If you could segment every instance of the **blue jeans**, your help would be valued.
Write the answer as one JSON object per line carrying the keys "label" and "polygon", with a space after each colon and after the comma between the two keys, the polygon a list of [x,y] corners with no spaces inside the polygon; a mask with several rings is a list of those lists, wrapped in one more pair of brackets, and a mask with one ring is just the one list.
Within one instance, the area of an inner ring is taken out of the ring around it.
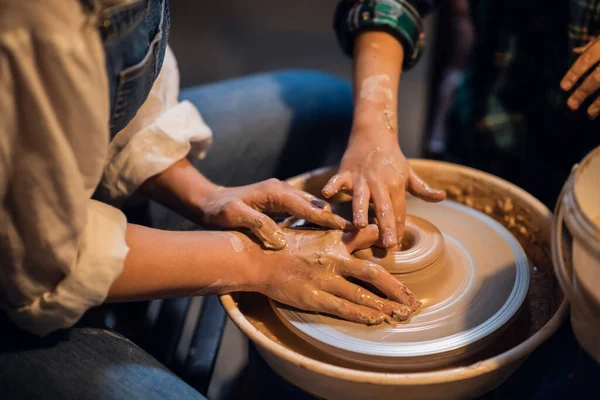
{"label": "blue jeans", "polygon": [[[239,185],[274,177],[282,178],[324,165],[338,163],[344,148],[351,125],[352,105],[352,91],[348,83],[328,75],[304,71],[293,71],[253,76],[204,86],[183,91],[181,96],[195,104],[214,133],[214,143],[205,160],[197,163],[197,167],[209,178],[220,184]],[[114,333],[98,328],[84,320],[74,328],[40,339],[21,331],[0,314],[0,397],[4,399],[202,399],[202,396],[133,343]],[[185,229],[190,223],[153,204],[153,218],[158,226],[167,229]]]}

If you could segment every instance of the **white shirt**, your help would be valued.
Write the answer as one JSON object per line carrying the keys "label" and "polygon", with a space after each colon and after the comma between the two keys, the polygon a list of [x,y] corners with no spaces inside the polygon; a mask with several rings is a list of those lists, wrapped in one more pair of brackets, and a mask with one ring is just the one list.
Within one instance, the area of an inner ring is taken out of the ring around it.
{"label": "white shirt", "polygon": [[[128,249],[125,239],[126,218],[118,208],[147,179],[187,156],[203,158],[213,135],[191,102],[178,102],[179,77],[175,57],[168,48],[162,70],[148,98],[129,125],[109,143],[109,96],[103,48],[96,26],[96,19],[84,13],[78,0],[0,0],[0,201],[0,306],[16,324],[40,336],[73,325],[87,309],[103,302],[111,285],[121,272]],[[104,203],[90,199],[97,188]],[[131,0],[106,0],[106,6]]]}

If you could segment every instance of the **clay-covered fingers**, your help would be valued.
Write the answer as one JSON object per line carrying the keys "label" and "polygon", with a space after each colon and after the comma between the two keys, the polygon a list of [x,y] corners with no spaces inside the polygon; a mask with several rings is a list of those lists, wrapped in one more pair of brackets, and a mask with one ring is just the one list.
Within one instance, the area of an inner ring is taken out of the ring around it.
{"label": "clay-covered fingers", "polygon": [[242,202],[235,202],[228,206],[229,218],[236,222],[235,226],[244,227],[251,230],[254,235],[263,243],[264,247],[269,249],[280,250],[284,248],[286,244],[285,236],[277,224],[270,218],[266,215],[255,210]]}
{"label": "clay-covered fingers", "polygon": [[377,225],[372,224],[362,229],[344,233],[342,236],[342,241],[345,245],[347,250],[350,254],[356,251],[368,248],[374,245],[378,241],[379,237],[379,230]]}
{"label": "clay-covered fingers", "polygon": [[370,191],[365,179],[360,177],[358,181],[354,186],[352,196],[353,220],[354,225],[358,228],[365,228],[368,224],[368,216],[370,196]]}
{"label": "clay-covered fingers", "polygon": [[397,245],[396,220],[391,198],[387,188],[379,183],[375,182],[369,186],[370,188],[371,194],[382,241],[385,248],[393,250]]}
{"label": "clay-covered fingers", "polygon": [[389,273],[386,269],[379,265],[368,261],[353,258],[345,264],[345,270],[341,271],[344,276],[355,278],[372,285],[378,289],[389,299],[399,303],[407,305],[413,312],[422,304],[408,288]]}
{"label": "clay-covered fingers", "polygon": [[346,172],[342,172],[344,173],[337,174],[330,178],[326,185],[322,188],[322,193],[325,198],[329,198],[344,190],[348,190],[352,189],[352,182],[350,173]]}
{"label": "clay-covered fingers", "polygon": [[400,181],[390,187],[390,195],[394,212],[394,215],[396,227],[396,237],[398,248],[400,248],[404,234],[405,229],[406,211],[406,198],[404,181]]}
{"label": "clay-covered fingers", "polygon": [[310,305],[310,311],[314,311],[333,315],[349,321],[369,325],[375,325],[380,324],[386,320],[388,316],[379,310],[356,304],[347,300],[333,295],[324,291],[316,291]]}
{"label": "clay-covered fingers", "polygon": [[331,206],[328,202],[313,195],[307,192],[293,188],[292,189],[298,194],[314,206],[322,209],[326,211],[331,211]]}
{"label": "clay-covered fingers", "polygon": [[281,196],[281,208],[292,215],[298,218],[304,219],[312,223],[322,226],[334,229],[346,229],[351,226],[350,222],[332,212],[318,206],[312,200],[308,202],[306,197],[300,193],[295,189],[288,189]]}
{"label": "clay-covered fingers", "polygon": [[328,281],[327,287],[323,288],[328,292],[357,304],[377,310],[389,316],[394,320],[399,321],[405,321],[410,317],[412,310],[406,305],[402,304],[386,299],[381,298],[370,291],[346,280],[347,279],[341,278]]}
{"label": "clay-covered fingers", "polygon": [[442,201],[446,199],[446,193],[442,190],[438,190],[433,188],[419,177],[412,168],[409,168],[407,186],[408,191],[413,195],[423,200],[430,202],[438,202]]}

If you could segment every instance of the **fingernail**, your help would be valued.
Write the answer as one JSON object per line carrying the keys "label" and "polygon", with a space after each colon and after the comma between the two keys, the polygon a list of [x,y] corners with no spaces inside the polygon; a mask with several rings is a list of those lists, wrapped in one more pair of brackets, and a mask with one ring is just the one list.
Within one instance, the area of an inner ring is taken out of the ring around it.
{"label": "fingernail", "polygon": [[322,193],[325,197],[329,197],[333,195],[333,191],[331,187],[332,186],[327,186],[323,188]]}
{"label": "fingernail", "polygon": [[392,318],[397,321],[405,321],[410,317],[411,311],[408,307],[404,307],[400,306],[401,307],[395,307],[392,311]]}
{"label": "fingernail", "polygon": [[422,304],[423,303],[414,297],[412,296],[410,297],[409,298],[409,307],[414,311],[419,308]]}
{"label": "fingernail", "polygon": [[589,117],[593,119],[597,117],[598,112],[600,109],[598,106],[594,105],[593,105],[589,107],[588,111]]}
{"label": "fingernail", "polygon": [[359,211],[355,213],[354,213],[353,217],[354,223],[358,228],[363,228],[367,226],[367,221],[366,219],[363,211]]}
{"label": "fingernail", "polygon": [[567,79],[563,79],[563,80],[560,85],[563,90],[567,91],[571,88],[572,84],[571,80]]}
{"label": "fingernail", "polygon": [[380,313],[376,315],[373,315],[365,316],[366,318],[365,324],[368,325],[378,325],[385,321],[387,316],[384,314]]}
{"label": "fingernail", "polygon": [[578,108],[580,104],[580,102],[578,99],[574,98],[569,98],[568,103],[569,107],[574,110]]}
{"label": "fingernail", "polygon": [[384,233],[384,237],[383,241],[385,246],[389,248],[394,246],[398,244],[395,241],[391,232],[391,229],[387,228]]}
{"label": "fingernail", "polygon": [[270,249],[274,249],[279,250],[285,247],[286,243],[286,240],[284,235],[280,232],[274,232],[269,239],[269,241],[264,246]]}
{"label": "fingernail", "polygon": [[337,215],[335,219],[338,226],[338,228],[344,230],[349,229],[352,225],[353,224],[343,218],[338,216]]}

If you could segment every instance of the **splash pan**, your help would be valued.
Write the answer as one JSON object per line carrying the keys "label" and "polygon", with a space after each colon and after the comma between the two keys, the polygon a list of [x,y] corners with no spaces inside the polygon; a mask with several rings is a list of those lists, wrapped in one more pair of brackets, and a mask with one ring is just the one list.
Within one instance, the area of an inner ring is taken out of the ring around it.
{"label": "splash pan", "polygon": [[[479,396],[493,389],[502,383],[523,363],[526,358],[558,329],[565,317],[567,305],[559,286],[555,279],[550,258],[550,237],[552,214],[543,204],[521,189],[503,180],[480,171],[452,164],[426,160],[411,160],[411,166],[419,175],[433,186],[446,190],[450,200],[486,214],[506,228],[518,241],[529,259],[530,284],[525,300],[513,321],[489,336],[495,338],[472,356],[458,361],[449,366],[410,371],[403,369],[398,371],[355,363],[330,354],[309,343],[287,327],[277,316],[267,298],[259,294],[243,293],[221,296],[222,304],[232,320],[253,342],[268,365],[284,379],[319,398],[348,400],[369,398],[384,399],[467,399]],[[336,172],[335,167],[315,171],[287,180],[293,186],[317,195],[331,176]],[[342,194],[331,202],[344,202],[350,200]],[[421,290],[413,283],[413,290]]]}
{"label": "splash pan", "polygon": [[[395,266],[413,265],[412,260],[436,245],[434,240],[427,240],[431,235],[423,234],[420,228],[426,220],[439,229],[440,242],[437,260],[430,257],[427,265],[414,271],[394,275],[408,286],[423,303],[418,312],[408,322],[394,326],[387,324],[366,326],[323,315],[296,310],[275,302],[270,302],[277,315],[289,329],[311,344],[334,356],[359,365],[381,368],[419,370],[447,365],[470,356],[487,344],[516,315],[526,296],[529,284],[529,265],[526,254],[514,236],[502,225],[487,215],[452,201],[446,201],[439,204],[430,204],[410,197],[406,204],[412,215],[407,224],[412,230],[412,247],[398,254]],[[350,203],[334,205],[334,210],[343,215],[351,211]],[[371,252],[358,255],[377,261]],[[292,226],[303,226],[302,220]],[[411,221],[423,221],[419,225]]]}

